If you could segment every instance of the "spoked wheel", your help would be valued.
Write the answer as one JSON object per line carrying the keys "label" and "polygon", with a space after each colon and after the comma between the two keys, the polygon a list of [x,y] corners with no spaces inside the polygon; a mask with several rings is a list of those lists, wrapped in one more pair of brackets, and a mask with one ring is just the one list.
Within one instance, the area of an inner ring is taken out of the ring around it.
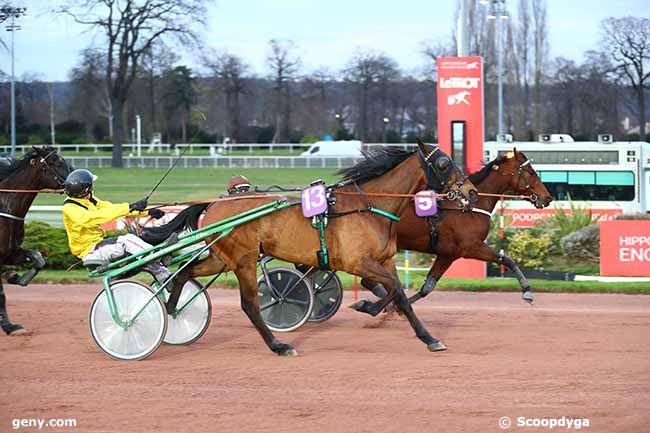
{"label": "spoked wheel", "polygon": [[[175,316],[168,314],[168,325],[167,332],[164,338],[165,344],[178,345],[183,345],[190,344],[198,340],[205,332],[210,324],[211,316],[211,303],[209,295],[206,291],[201,291],[201,286],[196,280],[192,279],[187,281],[183,287],[177,306],[183,310]],[[192,300],[190,304],[185,307],[183,307],[189,300]],[[169,296],[168,292],[164,289],[165,297]]]}
{"label": "spoked wheel", "polygon": [[268,270],[267,274],[271,287],[267,282],[264,274],[258,280],[258,290],[260,302],[260,310],[264,321],[271,330],[279,332],[287,332],[292,331],[300,327],[308,320],[312,313],[314,305],[314,298],[312,288],[308,278],[303,278],[303,274],[293,269],[279,267]]}
{"label": "spoked wheel", "polygon": [[99,348],[112,358],[120,360],[141,360],[152,354],[162,342],[167,330],[167,314],[161,300],[157,297],[152,298],[153,292],[148,286],[136,281],[125,280],[115,282],[110,285],[121,320],[126,321],[131,319],[145,306],[142,312],[132,325],[125,329],[117,324],[112,318],[107,297],[105,290],[99,293],[92,304],[89,317],[89,323],[92,336]]}
{"label": "spoked wheel", "polygon": [[314,288],[314,308],[312,314],[308,320],[311,322],[321,322],[330,319],[339,309],[341,305],[343,296],[343,289],[340,280],[334,271],[330,271],[316,270],[311,278],[311,281]]}

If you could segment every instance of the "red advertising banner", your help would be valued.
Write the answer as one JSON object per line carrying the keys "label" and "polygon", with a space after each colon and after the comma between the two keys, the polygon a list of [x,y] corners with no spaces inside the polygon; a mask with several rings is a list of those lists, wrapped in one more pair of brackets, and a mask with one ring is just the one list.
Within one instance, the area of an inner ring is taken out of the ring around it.
{"label": "red advertising banner", "polygon": [[631,220],[617,220],[613,221],[606,221],[600,224],[600,274],[604,276],[650,276],[650,221],[646,220],[635,221]]}
{"label": "red advertising banner", "polygon": [[[445,152],[454,157],[456,163],[469,173],[482,168],[483,157],[484,123],[482,58],[477,56],[469,57],[441,57],[437,59],[438,82],[437,83],[438,143]],[[465,148],[460,150],[460,140],[463,136],[465,140]],[[456,146],[452,146],[452,137],[456,142]],[[458,161],[462,155],[465,161]]]}
{"label": "red advertising banner", "polygon": [[[556,209],[505,209],[503,213],[506,215],[506,225],[509,227],[516,227],[520,228],[527,227],[532,227],[544,219],[551,217],[556,211]],[[621,209],[591,209],[593,218],[598,218],[598,222],[611,220],[617,215],[623,214]],[[571,213],[570,209],[562,209],[567,214]],[[496,210],[495,213],[499,214],[500,210]]]}

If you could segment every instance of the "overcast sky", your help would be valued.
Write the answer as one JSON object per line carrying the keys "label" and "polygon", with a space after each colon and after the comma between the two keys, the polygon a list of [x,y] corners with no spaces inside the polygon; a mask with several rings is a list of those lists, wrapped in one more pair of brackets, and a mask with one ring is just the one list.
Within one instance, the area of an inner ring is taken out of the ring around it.
{"label": "overcast sky", "polygon": [[[265,58],[269,38],[292,39],[296,44],[302,57],[305,73],[325,65],[335,71],[343,67],[357,48],[381,50],[394,58],[404,70],[415,72],[425,62],[419,50],[423,40],[451,38],[456,0],[218,0],[210,6],[207,28],[202,31],[206,46],[230,51],[243,57],[257,75],[266,75]],[[19,21],[24,30],[16,34],[16,74],[31,73],[45,80],[67,80],[70,69],[76,64],[81,50],[92,44],[100,44],[101,38],[85,32],[83,27],[64,17],[54,17],[48,13],[60,1],[32,0],[14,0],[14,6],[27,6],[30,16]],[[599,36],[599,23],[604,17],[626,15],[650,17],[649,0],[547,0],[551,57],[564,56],[580,62],[585,51],[597,47]],[[8,73],[10,69],[10,54],[0,48],[0,69]],[[196,61],[192,54],[178,49],[184,61],[192,67]],[[517,0],[508,0],[507,6],[515,17]],[[2,30],[2,38],[8,42],[10,34]]]}

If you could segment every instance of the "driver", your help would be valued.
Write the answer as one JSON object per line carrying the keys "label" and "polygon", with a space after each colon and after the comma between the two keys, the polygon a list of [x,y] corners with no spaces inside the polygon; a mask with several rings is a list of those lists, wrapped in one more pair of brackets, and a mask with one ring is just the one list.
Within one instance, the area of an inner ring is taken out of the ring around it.
{"label": "driver", "polygon": [[[65,180],[64,192],[69,198],[65,200],[62,210],[63,214],[63,221],[68,238],[69,247],[72,254],[84,260],[90,259],[110,261],[114,261],[128,254],[134,254],[153,247],[133,234],[128,234],[110,238],[105,238],[105,233],[100,225],[129,216],[139,217],[148,215],[158,220],[165,214],[161,209],[153,209],[146,211],[148,203],[147,199],[143,199],[131,204],[125,203],[114,204],[97,198],[93,194],[93,182],[98,178],[86,169],[78,169],[70,173]],[[142,267],[152,274],[161,283],[171,276],[171,272],[159,262],[151,262]]]}

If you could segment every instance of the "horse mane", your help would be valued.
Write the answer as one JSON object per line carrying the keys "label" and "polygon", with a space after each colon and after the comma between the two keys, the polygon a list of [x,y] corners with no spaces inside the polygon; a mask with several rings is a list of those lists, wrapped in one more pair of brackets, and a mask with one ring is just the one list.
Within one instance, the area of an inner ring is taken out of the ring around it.
{"label": "horse mane", "polygon": [[27,151],[23,156],[19,158],[7,156],[8,157],[0,157],[0,181],[5,180],[13,174],[23,169],[28,165],[31,158],[38,156],[39,152],[48,153],[54,150],[54,148],[50,146],[45,146],[41,148],[33,148]]}
{"label": "horse mane", "polygon": [[479,170],[473,173],[468,176],[469,180],[475,185],[480,184],[492,171],[494,166],[502,163],[508,158],[504,155],[500,155],[495,159],[486,164]]}
{"label": "horse mane", "polygon": [[8,157],[4,157],[0,158],[0,182],[8,178],[8,177],[24,168],[28,164],[29,158],[25,157],[20,158]]}
{"label": "horse mane", "polygon": [[362,151],[363,159],[351,167],[342,169],[337,172],[338,175],[342,176],[342,180],[346,182],[353,182],[364,183],[381,176],[395,167],[415,153],[415,151],[408,151],[398,147],[392,146],[378,148],[371,151]]}

